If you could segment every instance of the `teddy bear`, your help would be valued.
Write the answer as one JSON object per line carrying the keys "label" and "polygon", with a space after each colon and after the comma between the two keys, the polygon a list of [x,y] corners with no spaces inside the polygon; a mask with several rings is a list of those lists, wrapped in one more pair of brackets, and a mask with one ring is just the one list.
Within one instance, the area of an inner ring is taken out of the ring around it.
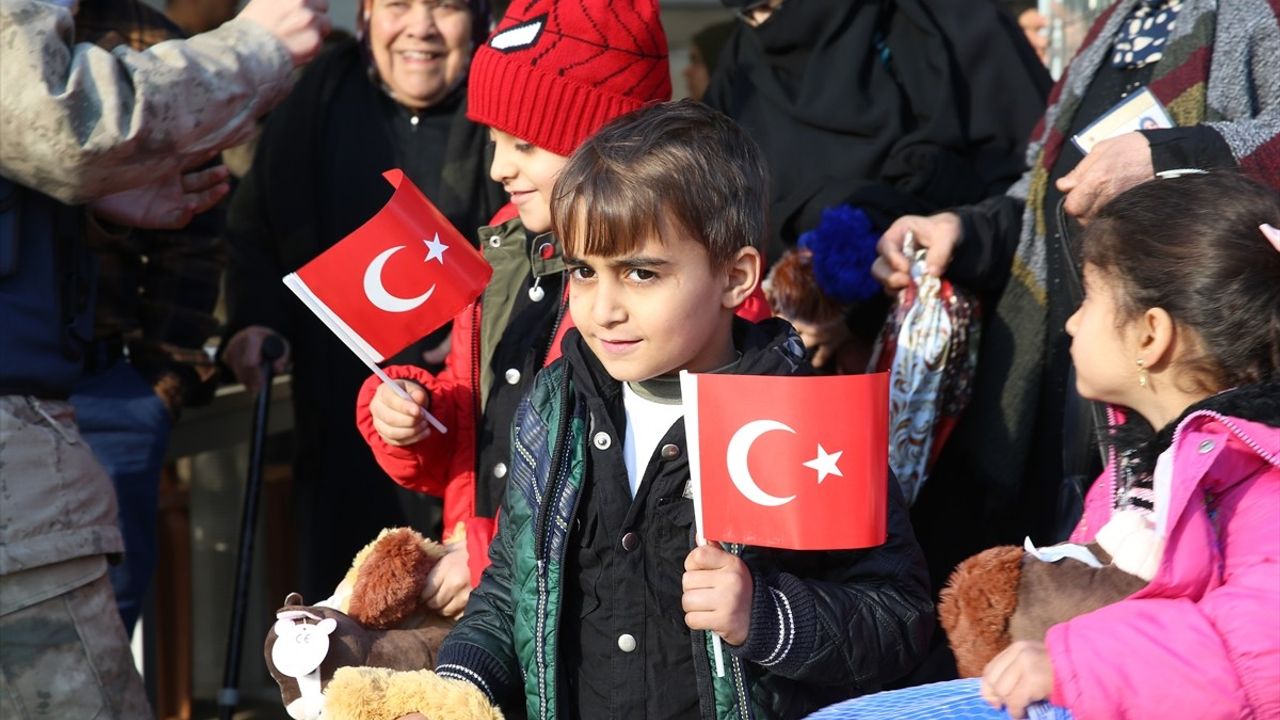
{"label": "teddy bear", "polygon": [[1117,511],[1088,545],[1062,544],[1037,549],[1028,540],[1024,546],[996,546],[969,558],[958,565],[940,594],[939,617],[953,651],[960,677],[980,677],[989,661],[1015,641],[1043,641],[1049,627],[1124,599],[1146,586],[1157,570],[1164,540],[1142,513],[1130,510]]}
{"label": "teddy bear", "polygon": [[[445,547],[408,528],[387,529],[356,555],[349,571],[331,597],[315,605],[305,605],[301,596],[291,592],[267,635],[264,652],[269,672],[279,685],[287,713],[296,720],[314,720],[321,717],[367,717],[365,709],[356,714],[337,714],[327,706],[331,682],[339,669],[352,666],[365,670],[416,671],[434,667],[437,651],[455,622],[428,608],[423,596],[428,573],[446,551]],[[337,702],[358,708],[367,702]],[[458,530],[450,540],[459,541]]]}

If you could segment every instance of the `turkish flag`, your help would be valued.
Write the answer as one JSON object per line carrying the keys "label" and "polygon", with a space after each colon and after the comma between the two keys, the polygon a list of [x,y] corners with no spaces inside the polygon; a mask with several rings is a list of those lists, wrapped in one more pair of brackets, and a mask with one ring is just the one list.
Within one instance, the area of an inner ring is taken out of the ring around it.
{"label": "turkish flag", "polygon": [[479,296],[493,272],[490,266],[408,178],[397,168],[382,175],[396,190],[381,210],[352,233],[283,280],[333,332],[357,354],[379,363],[441,326]]}
{"label": "turkish flag", "polygon": [[741,376],[716,374],[686,375],[682,378],[697,516],[702,537],[714,541],[801,550],[855,549],[882,545],[886,537],[888,458],[888,373],[865,375],[810,377]]}

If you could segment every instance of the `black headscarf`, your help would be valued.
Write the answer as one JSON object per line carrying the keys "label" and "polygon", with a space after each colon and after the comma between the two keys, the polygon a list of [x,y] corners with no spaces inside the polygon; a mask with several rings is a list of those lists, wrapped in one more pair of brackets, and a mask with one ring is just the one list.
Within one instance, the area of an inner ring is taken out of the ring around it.
{"label": "black headscarf", "polygon": [[764,150],[772,176],[770,257],[794,243],[799,233],[816,226],[823,208],[847,203],[862,207],[880,229],[902,214],[931,212],[1000,193],[1023,171],[1025,141],[1044,108],[1050,81],[1021,32],[990,0],[787,0],[760,27],[745,27],[732,37],[704,101],[745,125]]}

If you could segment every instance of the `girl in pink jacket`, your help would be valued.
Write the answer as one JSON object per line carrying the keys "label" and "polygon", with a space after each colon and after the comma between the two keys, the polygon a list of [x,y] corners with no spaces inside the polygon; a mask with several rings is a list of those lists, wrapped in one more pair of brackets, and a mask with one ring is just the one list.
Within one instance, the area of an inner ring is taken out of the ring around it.
{"label": "girl in pink jacket", "polygon": [[1051,627],[1044,642],[1017,642],[987,664],[982,678],[941,683],[861,698],[822,710],[813,718],[866,720],[891,717],[1128,719],[1145,718],[1210,720],[1280,718],[1280,229],[1280,196],[1238,175],[1197,175],[1142,184],[1114,199],[1083,233],[1085,301],[1066,324],[1080,395],[1121,409],[1125,418],[1104,437],[1112,462],[1091,488],[1072,542],[1087,543],[1119,516],[1150,534],[1153,554],[1128,571],[1146,578],[1149,584],[1126,599]]}

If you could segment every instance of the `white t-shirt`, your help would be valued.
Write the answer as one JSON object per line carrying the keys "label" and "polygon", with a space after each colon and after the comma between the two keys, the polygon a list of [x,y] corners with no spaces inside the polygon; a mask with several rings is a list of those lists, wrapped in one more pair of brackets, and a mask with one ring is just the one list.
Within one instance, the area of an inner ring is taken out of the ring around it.
{"label": "white t-shirt", "polygon": [[678,401],[663,401],[654,397],[638,394],[629,383],[623,383],[623,397],[626,420],[626,428],[623,452],[631,493],[634,498],[650,461],[660,442],[676,421],[683,416],[683,405]]}

